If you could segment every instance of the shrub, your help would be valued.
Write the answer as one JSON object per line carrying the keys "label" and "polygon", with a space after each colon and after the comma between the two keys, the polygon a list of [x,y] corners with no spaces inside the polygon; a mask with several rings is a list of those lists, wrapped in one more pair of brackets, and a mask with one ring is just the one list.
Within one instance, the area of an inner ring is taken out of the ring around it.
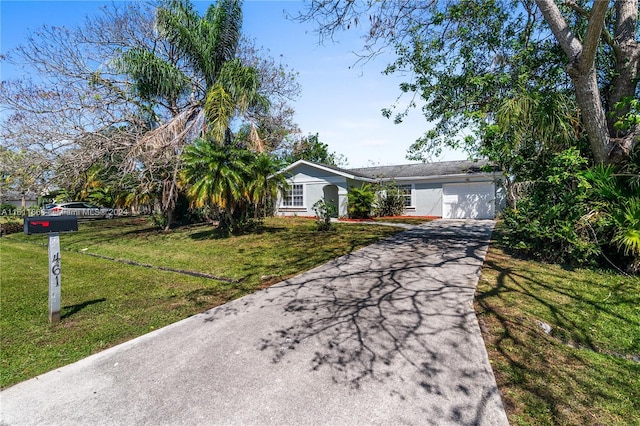
{"label": "shrub", "polygon": [[2,203],[4,204],[0,204],[0,211],[2,214],[3,215],[9,215],[14,213],[16,209],[16,206],[6,203]]}
{"label": "shrub", "polygon": [[634,173],[617,173],[613,165],[598,165],[586,168],[587,160],[581,156],[576,149],[569,149],[555,155],[540,168],[542,176],[530,185],[527,193],[518,200],[516,208],[506,209],[503,213],[505,229],[501,239],[504,244],[534,258],[551,262],[587,266],[597,265],[622,267],[632,272],[640,272],[640,200],[633,182]]}
{"label": "shrub", "polygon": [[628,268],[631,272],[640,273],[640,198],[636,198],[627,199],[623,204],[618,206],[611,215],[613,224],[613,237],[611,241],[624,255],[632,258]]}
{"label": "shrub", "polygon": [[9,222],[5,223],[0,223],[0,235],[7,235],[15,233],[23,232],[24,228],[24,227],[23,223],[15,222]]}
{"label": "shrub", "polygon": [[356,219],[367,219],[371,217],[372,210],[375,194],[372,190],[370,185],[366,184],[361,187],[351,187],[348,194],[348,212],[349,218]]}
{"label": "shrub", "polygon": [[402,193],[394,184],[391,183],[387,184],[380,184],[377,193],[374,211],[375,216],[381,217],[394,216],[399,216],[404,213],[405,203],[404,195]]}
{"label": "shrub", "polygon": [[319,231],[327,231],[331,229],[331,218],[337,214],[336,209],[334,205],[325,201],[326,200],[321,199],[316,202],[312,207],[315,213],[316,217],[316,223]]}
{"label": "shrub", "polygon": [[518,201],[516,209],[506,209],[503,213],[506,229],[503,239],[507,246],[518,249],[527,255],[544,261],[583,265],[596,265],[600,250],[589,234],[589,230],[579,224],[581,219],[590,212],[586,203],[586,188],[581,183],[578,172],[585,169],[587,161],[576,149],[570,149],[553,156],[544,170],[544,175],[531,185],[527,195]]}
{"label": "shrub", "polygon": [[149,216],[151,217],[150,218],[152,223],[156,228],[163,229],[165,228],[168,222],[168,216],[164,214],[160,213],[154,213]]}

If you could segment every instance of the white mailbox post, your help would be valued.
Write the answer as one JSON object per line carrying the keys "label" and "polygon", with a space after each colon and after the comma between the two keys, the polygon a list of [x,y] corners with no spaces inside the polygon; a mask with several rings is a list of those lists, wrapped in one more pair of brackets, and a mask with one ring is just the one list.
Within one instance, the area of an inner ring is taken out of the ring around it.
{"label": "white mailbox post", "polygon": [[48,234],[49,283],[49,322],[54,323],[60,321],[61,299],[61,275],[60,238],[59,233],[77,231],[78,229],[76,216],[37,216],[35,217],[27,217],[24,221],[24,230],[25,234],[40,234],[44,233]]}
{"label": "white mailbox post", "polygon": [[56,322],[60,321],[61,292],[60,279],[60,240],[59,233],[49,233],[48,240],[49,272],[49,322]]}

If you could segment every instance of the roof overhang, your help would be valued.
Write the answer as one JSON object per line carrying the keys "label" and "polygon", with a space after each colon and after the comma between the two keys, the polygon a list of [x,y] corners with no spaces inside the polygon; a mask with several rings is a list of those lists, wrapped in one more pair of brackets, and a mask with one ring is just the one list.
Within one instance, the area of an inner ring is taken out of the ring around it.
{"label": "roof overhang", "polygon": [[378,180],[356,175],[345,170],[340,169],[336,169],[319,164],[311,162],[304,160],[299,160],[279,171],[275,174],[268,177],[270,178],[275,175],[280,174],[284,174],[289,172],[299,166],[304,165],[320,170],[336,175],[344,177],[349,179],[362,181],[367,182],[375,182]]}
{"label": "roof overhang", "polygon": [[287,174],[296,168],[303,165],[338,176],[353,180],[370,183],[385,182],[406,182],[429,181],[471,179],[475,180],[490,179],[494,180],[501,175],[500,171],[469,173],[461,173],[434,175],[398,177],[400,176],[390,177],[383,176],[377,177],[368,177],[352,173],[348,170],[328,166],[304,160],[298,160],[274,174],[269,176],[269,178],[281,174]]}

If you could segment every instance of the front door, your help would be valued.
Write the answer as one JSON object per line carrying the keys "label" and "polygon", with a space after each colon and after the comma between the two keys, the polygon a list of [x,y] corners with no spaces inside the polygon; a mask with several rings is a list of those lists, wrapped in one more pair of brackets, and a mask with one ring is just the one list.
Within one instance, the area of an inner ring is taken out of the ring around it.
{"label": "front door", "polygon": [[330,205],[334,206],[334,212],[331,217],[338,217],[339,208],[338,187],[335,185],[327,185],[323,187],[323,197],[325,202]]}

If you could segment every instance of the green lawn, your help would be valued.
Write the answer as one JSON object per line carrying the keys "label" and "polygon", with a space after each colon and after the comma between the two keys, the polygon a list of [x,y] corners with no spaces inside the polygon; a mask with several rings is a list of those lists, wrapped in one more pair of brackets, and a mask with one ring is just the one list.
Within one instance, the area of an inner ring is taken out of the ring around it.
{"label": "green lawn", "polygon": [[[604,271],[579,270],[515,259],[507,254],[493,243],[486,259],[478,287],[475,306],[496,378],[512,425],[640,425],[640,278]],[[545,333],[539,322],[551,325],[551,333]]]}
{"label": "green lawn", "polygon": [[[212,227],[202,225],[165,232],[157,231],[144,219],[118,219],[80,223],[79,232],[61,235],[62,299],[61,322],[52,326],[48,323],[47,290],[48,285],[46,236],[14,234],[0,238],[0,267],[1,285],[0,314],[0,386],[5,387],[82,358],[101,350],[244,295],[364,246],[400,230],[394,227],[351,224],[336,224],[333,231],[315,232],[315,222],[307,219],[274,219],[268,219],[257,233],[220,239]],[[210,274],[230,281],[222,281],[144,267],[88,256],[93,254],[151,265]]]}

